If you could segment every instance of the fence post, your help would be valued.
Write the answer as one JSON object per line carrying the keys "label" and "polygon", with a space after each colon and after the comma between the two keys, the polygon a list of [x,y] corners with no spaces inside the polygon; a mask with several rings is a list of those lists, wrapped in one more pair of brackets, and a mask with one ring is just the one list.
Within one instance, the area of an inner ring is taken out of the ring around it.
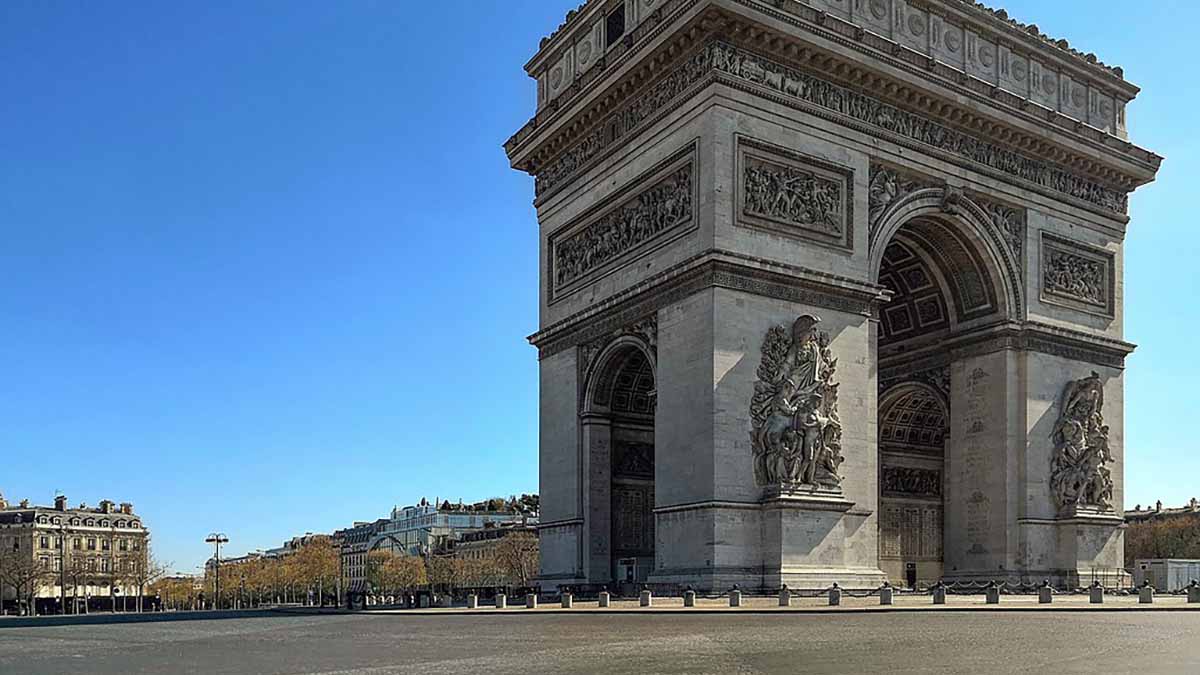
{"label": "fence post", "polygon": [[998,584],[993,580],[989,582],[989,583],[986,589],[986,604],[999,604],[1000,598],[1000,590]]}
{"label": "fence post", "polygon": [[534,592],[526,594],[526,609],[536,609],[538,606],[538,596],[536,591]]}
{"label": "fence post", "polygon": [[568,591],[561,593],[561,607],[565,609],[569,609],[573,608],[573,594]]}
{"label": "fence post", "polygon": [[892,605],[894,597],[894,588],[886,580],[879,590],[880,596],[880,605]]}
{"label": "fence post", "polygon": [[504,592],[500,592],[495,595],[495,609],[505,609],[507,606],[507,596]]}
{"label": "fence post", "polygon": [[1187,588],[1187,603],[1191,604],[1200,603],[1200,583],[1196,580],[1192,580]]}
{"label": "fence post", "polygon": [[940,581],[932,588],[932,603],[935,605],[946,605],[946,587],[944,582]]}
{"label": "fence post", "polygon": [[651,589],[643,588],[639,597],[639,603],[641,607],[652,607],[653,598]]}
{"label": "fence post", "polygon": [[605,588],[598,594],[598,606],[601,608],[606,608],[610,607],[611,596],[608,590]]}
{"label": "fence post", "polygon": [[737,584],[735,584],[729,594],[729,607],[740,607],[742,602],[742,593]]}
{"label": "fence post", "polygon": [[684,607],[695,607],[696,599],[696,594],[689,584],[684,592],[683,599]]}
{"label": "fence post", "polygon": [[834,582],[828,591],[828,602],[829,606],[836,606],[840,605],[842,594],[842,590],[836,582]]}
{"label": "fence post", "polygon": [[1139,590],[1139,604],[1152,604],[1154,601],[1154,588],[1150,585],[1150,581],[1148,579],[1144,581],[1142,586]]}
{"label": "fence post", "polygon": [[1038,591],[1038,598],[1039,604],[1051,604],[1052,600],[1053,590],[1048,579],[1043,581],[1043,583]]}
{"label": "fence post", "polygon": [[791,592],[785,583],[779,590],[778,601],[780,607],[790,607],[791,601]]}
{"label": "fence post", "polygon": [[478,609],[478,596],[472,593],[467,596],[467,609]]}
{"label": "fence post", "polygon": [[1098,580],[1094,581],[1089,591],[1089,602],[1092,604],[1102,604],[1104,597],[1103,592],[1105,591]]}

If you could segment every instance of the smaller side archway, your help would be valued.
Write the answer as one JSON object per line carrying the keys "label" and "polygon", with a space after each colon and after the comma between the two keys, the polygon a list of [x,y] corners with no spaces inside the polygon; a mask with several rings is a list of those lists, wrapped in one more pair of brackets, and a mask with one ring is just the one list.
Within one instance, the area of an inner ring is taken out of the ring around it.
{"label": "smaller side archway", "polygon": [[893,583],[911,587],[934,582],[942,577],[944,569],[944,512],[946,447],[949,440],[949,405],[944,395],[929,385],[918,382],[902,382],[891,387],[881,395],[879,407],[879,555],[881,568]]}
{"label": "smaller side archway", "polygon": [[632,592],[637,585],[646,581],[655,564],[655,452],[656,360],[653,348],[639,336],[625,335],[614,339],[597,354],[588,368],[582,411],[582,438],[585,460],[582,464],[586,483],[584,512],[588,533],[586,574],[591,583],[616,584],[619,590]]}

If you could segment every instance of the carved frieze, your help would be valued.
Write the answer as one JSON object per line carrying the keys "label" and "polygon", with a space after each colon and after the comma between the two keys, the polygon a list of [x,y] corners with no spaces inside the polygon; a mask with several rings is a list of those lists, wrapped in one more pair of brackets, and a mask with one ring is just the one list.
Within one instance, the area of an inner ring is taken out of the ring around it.
{"label": "carved frieze", "polygon": [[1115,300],[1113,292],[1115,277],[1113,254],[1105,250],[1043,233],[1041,256],[1041,297],[1042,301],[1113,317]]}
{"label": "carved frieze", "polygon": [[628,189],[637,190],[632,196],[622,193],[592,213],[582,217],[586,224],[567,227],[565,235],[555,235],[550,242],[550,296],[556,299],[562,290],[611,266],[616,261],[671,232],[681,232],[693,225],[695,163],[693,149],[690,145],[683,159],[668,160],[668,168],[653,170],[650,176],[636,178]]}
{"label": "carved frieze", "polygon": [[869,236],[873,238],[882,215],[893,204],[904,197],[918,190],[939,186],[934,181],[902,173],[888,166],[872,163],[869,168],[869,190],[868,194],[869,212]]}
{"label": "carved frieze", "polygon": [[853,243],[853,173],[850,169],[774,146],[744,138],[738,138],[738,160],[740,171],[738,223],[769,229],[785,235],[802,237],[850,249]]}
{"label": "carved frieze", "polygon": [[1054,451],[1051,463],[1050,488],[1053,500],[1062,512],[1077,511],[1081,508],[1107,512],[1112,510],[1113,482],[1110,469],[1106,466],[1113,460],[1108,439],[1109,427],[1104,424],[1102,413],[1104,398],[1103,385],[1097,372],[1092,372],[1089,377],[1070,382],[1065,386],[1060,407],[1060,415],[1051,436],[1054,444]]}
{"label": "carved frieze", "polygon": [[993,227],[1008,245],[1019,268],[1024,268],[1022,255],[1026,224],[1026,210],[1013,207],[978,196],[973,196],[973,200],[987,215]]}
{"label": "carved frieze", "polygon": [[762,345],[762,359],[757,371],[758,380],[750,404],[754,474],[758,485],[791,489],[840,489],[841,479],[837,470],[842,461],[841,442],[842,428],[837,410],[838,385],[833,382],[837,361],[831,354],[829,334],[816,329],[820,319],[812,315],[802,315],[790,327],[776,326],[769,329]]}
{"label": "carved frieze", "polygon": [[940,498],[942,494],[942,481],[941,472],[935,469],[916,468],[884,465],[881,470],[880,484],[883,496],[897,497]]}

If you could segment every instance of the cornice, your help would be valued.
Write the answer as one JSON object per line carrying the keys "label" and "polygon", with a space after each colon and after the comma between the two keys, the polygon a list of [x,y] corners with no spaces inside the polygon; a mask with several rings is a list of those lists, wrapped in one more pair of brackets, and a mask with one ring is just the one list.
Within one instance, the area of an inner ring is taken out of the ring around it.
{"label": "cornice", "polygon": [[[749,0],[724,1],[801,30],[811,37],[872,57],[868,59],[847,59],[833,51],[766,28],[724,8],[709,8],[671,34],[652,54],[641,54],[651,41],[700,0],[672,0],[637,28],[644,33],[619,53],[620,67],[604,60],[579,77],[569,90],[541,111],[504,145],[514,167],[536,174],[555,157],[608,118],[608,113],[644,94],[654,80],[679,60],[679,54],[707,37],[722,34],[802,70],[817,73],[847,87],[866,92],[896,106],[1066,168],[1127,192],[1152,179],[1162,158],[1117,137],[988,84],[873,33],[800,4],[792,5],[793,12],[782,12]],[[902,71],[944,91],[941,95],[917,89],[907,81],[867,68],[880,66]],[[641,61],[601,91],[600,82],[636,57]],[[1016,118],[1020,125],[982,116],[989,113]],[[974,105],[962,105],[963,98],[973,101]]]}
{"label": "cornice", "polygon": [[529,342],[539,349],[539,358],[545,358],[569,348],[605,336],[662,308],[709,288],[720,287],[870,317],[874,314],[878,305],[891,297],[883,287],[842,276],[717,249],[712,249],[696,255],[603,300],[545,327],[528,337]]}

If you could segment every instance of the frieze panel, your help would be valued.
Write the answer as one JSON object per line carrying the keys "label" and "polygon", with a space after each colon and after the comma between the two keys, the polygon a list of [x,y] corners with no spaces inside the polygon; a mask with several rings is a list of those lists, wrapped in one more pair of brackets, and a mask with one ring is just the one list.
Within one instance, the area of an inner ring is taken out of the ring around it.
{"label": "frieze panel", "polygon": [[934,469],[917,468],[883,465],[881,472],[880,486],[883,496],[894,497],[940,498],[942,494],[942,480],[941,471]]}
{"label": "frieze panel", "polygon": [[740,172],[738,222],[792,236],[799,236],[848,249],[853,247],[853,173],[851,169],[749,139],[738,138],[738,160]]}
{"label": "frieze panel", "polygon": [[[695,155],[693,143],[686,151],[682,160],[676,155],[665,169],[660,167],[633,181],[630,187],[581,219],[587,224],[566,228],[567,234],[553,236],[550,242],[550,296],[556,300],[566,287],[579,287],[582,281],[596,278],[601,271],[613,269],[616,261],[656,240],[666,243],[665,233],[683,233],[694,225]],[[651,185],[630,197],[626,196],[631,188],[636,190],[647,183]]]}
{"label": "frieze panel", "polygon": [[1041,301],[1110,317],[1114,316],[1115,302],[1114,292],[1115,278],[1114,255],[1109,251],[1060,238],[1043,232],[1041,242]]}

